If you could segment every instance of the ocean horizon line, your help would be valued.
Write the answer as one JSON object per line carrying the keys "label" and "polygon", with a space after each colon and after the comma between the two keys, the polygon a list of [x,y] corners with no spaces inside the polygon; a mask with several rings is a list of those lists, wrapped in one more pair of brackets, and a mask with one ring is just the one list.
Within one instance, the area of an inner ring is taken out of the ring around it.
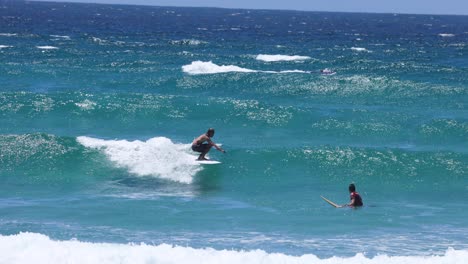
{"label": "ocean horizon line", "polygon": [[389,15],[428,16],[468,16],[468,14],[463,14],[443,13],[439,14],[433,13],[424,13],[402,12],[377,12],[368,11],[370,12],[362,11],[344,11],[322,10],[311,10],[289,9],[283,9],[255,8],[233,7],[203,6],[195,6],[159,5],[155,5],[135,3],[110,3],[92,2],[70,1],[29,0],[24,2],[59,3],[72,4],[81,4],[104,5],[131,6],[145,7],[168,8],[176,8],[199,9],[211,9],[234,10],[257,11],[299,12],[310,13],[316,13],[323,14],[321,13],[340,14],[350,14]]}

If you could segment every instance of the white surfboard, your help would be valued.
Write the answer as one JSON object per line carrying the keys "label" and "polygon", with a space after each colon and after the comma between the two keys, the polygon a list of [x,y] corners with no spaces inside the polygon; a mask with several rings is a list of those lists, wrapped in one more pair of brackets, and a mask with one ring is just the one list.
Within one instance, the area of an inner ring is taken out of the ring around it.
{"label": "white surfboard", "polygon": [[205,165],[221,164],[221,162],[220,161],[212,160],[196,160],[197,163]]}
{"label": "white surfboard", "polygon": [[337,204],[322,196],[320,196],[322,199],[331,205],[336,208],[340,208],[344,206],[342,206]]}

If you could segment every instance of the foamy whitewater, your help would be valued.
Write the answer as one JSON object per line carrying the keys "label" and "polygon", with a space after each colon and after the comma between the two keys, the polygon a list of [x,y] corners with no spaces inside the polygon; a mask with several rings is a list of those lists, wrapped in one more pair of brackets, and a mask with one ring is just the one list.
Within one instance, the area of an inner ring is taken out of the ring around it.
{"label": "foamy whitewater", "polygon": [[190,149],[190,145],[186,144],[174,144],[170,139],[162,137],[153,138],[146,141],[108,140],[104,140],[81,136],[76,140],[85,147],[101,150],[107,156],[110,161],[114,162],[116,166],[125,168],[131,173],[140,176],[152,176],[184,183],[191,183],[193,177],[200,169],[200,164],[196,162],[198,155],[192,155],[188,153]]}
{"label": "foamy whitewater", "polygon": [[182,66],[182,71],[191,75],[211,74],[226,73],[232,72],[249,73],[307,73],[311,73],[310,71],[296,70],[298,69],[277,71],[259,70],[248,69],[233,65],[217,65],[210,61],[208,62],[199,61],[195,61],[190,64]]}
{"label": "foamy whitewater", "polygon": [[385,263],[391,264],[402,263],[447,264],[464,264],[468,256],[468,252],[449,249],[444,255],[438,256],[416,257],[393,257],[384,255],[368,258],[361,254],[348,258],[335,257],[326,259],[321,259],[314,255],[310,254],[299,256],[290,256],[279,253],[270,253],[260,250],[251,251],[215,250],[211,248],[197,249],[187,247],[164,244],[159,245],[133,244],[88,243],[74,240],[66,241],[55,241],[42,234],[25,233],[10,236],[0,236],[0,247],[5,250],[0,256],[0,263],[28,263],[32,260],[36,263],[68,263],[72,262],[105,264],[110,263],[130,263],[134,264],[145,263],[234,263],[255,263],[325,263],[329,264],[344,263],[376,264]]}
{"label": "foamy whitewater", "polygon": [[233,65],[217,65],[210,61],[208,62],[199,61],[195,61],[191,63],[192,64],[182,66],[182,70],[187,73],[192,75],[203,74],[227,73],[232,72],[258,72],[255,70],[253,70],[240,67]]}
{"label": "foamy whitewater", "polygon": [[[0,263],[187,263],[468,264],[468,33],[468,16],[407,15],[163,7],[45,2],[2,1],[0,7]],[[218,164],[201,164],[190,144],[210,127],[217,131],[212,140],[226,150],[226,154],[213,149],[206,155]],[[323,200],[321,196],[341,205],[349,202],[348,184],[355,183],[365,205],[360,208],[335,208]]]}

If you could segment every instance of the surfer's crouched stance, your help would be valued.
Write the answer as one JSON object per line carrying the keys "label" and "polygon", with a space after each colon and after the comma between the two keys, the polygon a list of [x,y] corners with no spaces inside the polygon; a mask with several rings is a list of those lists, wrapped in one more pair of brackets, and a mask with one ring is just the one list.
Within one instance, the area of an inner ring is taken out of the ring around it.
{"label": "surfer's crouched stance", "polygon": [[200,152],[201,153],[198,158],[197,160],[209,160],[205,158],[205,155],[210,151],[211,147],[214,147],[218,150],[224,153],[225,153],[225,150],[224,150],[215,144],[211,139],[214,135],[215,134],[215,130],[213,128],[209,128],[207,132],[194,139],[192,143],[192,150],[196,152]]}

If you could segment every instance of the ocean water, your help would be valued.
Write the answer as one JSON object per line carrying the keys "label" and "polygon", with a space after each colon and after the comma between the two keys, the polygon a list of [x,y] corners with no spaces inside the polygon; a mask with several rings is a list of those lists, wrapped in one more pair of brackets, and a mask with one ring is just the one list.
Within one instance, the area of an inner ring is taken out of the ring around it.
{"label": "ocean water", "polygon": [[[468,263],[468,16],[456,16],[333,13],[201,8],[186,8],[5,1],[0,2],[0,263]],[[212,149],[208,156],[223,163],[218,165],[200,165],[195,162],[196,154],[190,150],[191,141],[210,127],[217,129],[213,139],[227,150],[226,155]],[[320,199],[320,194],[342,205],[349,201],[348,184],[354,181],[366,206],[358,209],[335,209]],[[335,75],[320,75],[321,68],[336,71]]]}

